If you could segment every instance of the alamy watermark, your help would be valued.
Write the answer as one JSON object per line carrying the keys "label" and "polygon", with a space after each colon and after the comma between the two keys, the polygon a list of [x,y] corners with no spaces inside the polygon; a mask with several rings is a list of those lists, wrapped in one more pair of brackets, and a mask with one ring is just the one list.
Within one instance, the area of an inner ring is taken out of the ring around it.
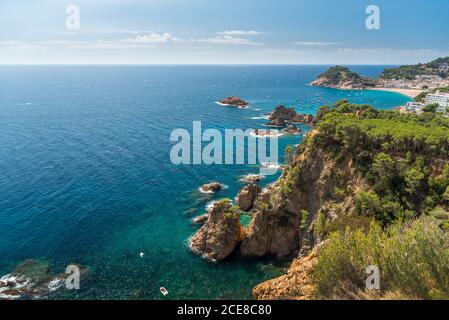
{"label": "alamy watermark", "polygon": [[366,268],[366,273],[369,274],[368,278],[367,278],[365,283],[366,285],[366,289],[371,290],[380,290],[380,270],[379,266],[371,265]]}
{"label": "alamy watermark", "polygon": [[80,272],[80,268],[76,265],[70,265],[66,267],[65,273],[70,275],[66,277],[65,284],[66,289],[71,290],[79,290],[80,288],[80,277],[81,273]]}
{"label": "alamy watermark", "polygon": [[67,16],[65,21],[65,25],[66,29],[71,30],[80,30],[81,25],[80,22],[80,10],[78,6],[74,5],[70,5],[66,7],[65,12]]}
{"label": "alamy watermark", "polygon": [[204,164],[208,165],[235,164],[244,164],[253,165],[260,164],[260,174],[265,175],[274,175],[278,170],[278,141],[279,131],[276,129],[266,131],[249,129],[245,130],[239,129],[225,129],[223,134],[220,130],[214,129],[207,129],[203,131],[201,121],[193,121],[192,134],[186,129],[179,128],[172,131],[169,141],[177,143],[172,148],[170,154],[170,159],[173,164],[178,165],[195,165]]}
{"label": "alamy watermark", "polygon": [[381,28],[380,13],[380,9],[378,6],[374,5],[370,5],[366,8],[365,12],[368,16],[366,19],[365,24],[367,29],[370,30],[378,30]]}

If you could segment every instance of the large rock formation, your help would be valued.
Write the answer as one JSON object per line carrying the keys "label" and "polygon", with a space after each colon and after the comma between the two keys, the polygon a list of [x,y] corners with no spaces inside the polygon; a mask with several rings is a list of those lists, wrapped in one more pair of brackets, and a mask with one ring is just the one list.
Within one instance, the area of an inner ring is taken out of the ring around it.
{"label": "large rock formation", "polygon": [[314,124],[315,119],[313,115],[303,114],[297,114],[293,107],[287,108],[282,105],[278,105],[275,109],[271,114],[269,118],[269,123],[266,125],[279,127],[283,127],[291,123],[301,123],[310,125]]}
{"label": "large rock formation", "polygon": [[249,184],[251,185],[246,186],[240,190],[240,191],[236,198],[236,202],[239,207],[244,211],[248,211],[252,209],[253,207],[254,202],[256,198],[261,191],[262,189],[258,186],[254,184]]}
{"label": "large rock formation", "polygon": [[293,109],[295,108],[287,108],[282,105],[278,105],[275,109],[271,114],[269,118],[269,122],[268,125],[273,126],[282,127],[291,122],[293,118],[297,115],[295,110]]}
{"label": "large rock formation", "polygon": [[216,203],[209,213],[207,221],[197,233],[193,237],[190,242],[190,247],[192,251],[212,261],[219,261],[224,259],[230,255],[235,249],[238,244],[244,237],[244,231],[240,223],[240,210],[232,205],[230,201],[226,199]]}
{"label": "large rock formation", "polygon": [[219,101],[219,103],[230,106],[243,107],[245,107],[249,105],[249,103],[244,100],[240,98],[235,96],[232,96],[225,99]]}
{"label": "large rock formation", "polygon": [[[295,256],[301,252],[306,252],[322,240],[313,232],[313,223],[319,210],[328,203],[335,200],[335,189],[348,181],[360,184],[364,183],[357,173],[350,157],[337,162],[334,157],[325,150],[318,148],[310,148],[297,157],[291,165],[287,167],[279,181],[272,185],[255,200],[253,219],[247,231],[241,246],[242,255],[250,257],[260,257],[268,254],[281,258]],[[301,227],[301,221],[307,223],[306,227]],[[306,222],[303,215],[307,213]],[[337,176],[335,172],[342,173]]]}
{"label": "large rock formation", "polygon": [[363,77],[356,73],[351,72],[349,68],[340,66],[336,66],[330,68],[324,73],[318,76],[311,84],[313,86],[326,87],[340,89],[364,89],[377,86],[377,80],[371,78]]}

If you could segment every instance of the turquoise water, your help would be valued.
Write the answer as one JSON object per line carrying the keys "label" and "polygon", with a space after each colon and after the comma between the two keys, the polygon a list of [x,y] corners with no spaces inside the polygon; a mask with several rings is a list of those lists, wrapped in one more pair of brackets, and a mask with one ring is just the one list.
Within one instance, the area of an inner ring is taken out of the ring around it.
{"label": "turquoise water", "polygon": [[[313,113],[321,105],[345,98],[355,103],[369,103],[381,108],[390,108],[404,104],[409,98],[395,93],[372,91],[343,91],[310,87],[305,85],[328,67],[324,66],[98,66],[45,66],[1,66],[0,75],[0,276],[11,271],[14,266],[27,259],[37,259],[49,262],[54,273],[63,271],[69,263],[78,263],[89,269],[88,275],[77,292],[59,292],[53,298],[104,299],[166,299],[158,292],[161,285],[168,289],[170,299],[250,299],[253,285],[281,273],[285,264],[266,259],[247,261],[234,257],[222,263],[211,264],[190,253],[186,247],[187,239],[197,230],[189,224],[192,217],[204,213],[207,202],[224,197],[234,197],[243,184],[238,180],[245,174],[258,172],[258,167],[245,165],[189,166],[173,166],[169,159],[171,131],[176,128],[192,128],[192,121],[201,120],[204,128],[261,128],[266,121],[254,118],[273,109],[279,103],[296,107],[299,113]],[[230,95],[238,95],[252,103],[249,109],[235,109],[218,106],[213,102]],[[199,195],[197,189],[201,184],[216,180],[229,187],[215,196]],[[384,68],[379,66],[356,66],[352,70],[368,75],[378,75]],[[299,143],[302,136],[287,136],[280,139],[281,151],[286,145]],[[271,182],[277,177],[271,177],[263,182]],[[140,251],[145,253],[144,259],[139,257]]]}

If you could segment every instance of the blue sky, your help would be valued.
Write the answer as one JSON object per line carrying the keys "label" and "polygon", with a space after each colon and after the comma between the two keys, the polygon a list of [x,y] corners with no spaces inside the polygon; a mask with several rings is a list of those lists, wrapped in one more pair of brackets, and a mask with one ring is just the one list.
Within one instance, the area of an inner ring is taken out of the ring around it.
{"label": "blue sky", "polygon": [[[343,64],[402,64],[424,62],[440,56],[449,56],[449,0],[419,1],[415,0],[239,0],[71,0],[0,0],[0,64],[90,64],[106,63],[115,64]],[[368,5],[379,6],[381,29],[369,31],[365,26],[366,15],[365,10]],[[80,10],[80,30],[69,30],[64,26],[67,16],[65,12],[67,5],[77,5]]]}

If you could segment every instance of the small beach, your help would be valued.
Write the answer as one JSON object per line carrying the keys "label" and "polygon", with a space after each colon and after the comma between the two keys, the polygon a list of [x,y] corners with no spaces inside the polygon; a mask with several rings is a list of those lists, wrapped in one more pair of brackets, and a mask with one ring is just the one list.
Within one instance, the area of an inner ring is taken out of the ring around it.
{"label": "small beach", "polygon": [[414,99],[417,96],[423,92],[424,92],[424,90],[414,89],[393,88],[373,88],[368,90],[384,91],[393,92],[401,94],[409,97]]}

